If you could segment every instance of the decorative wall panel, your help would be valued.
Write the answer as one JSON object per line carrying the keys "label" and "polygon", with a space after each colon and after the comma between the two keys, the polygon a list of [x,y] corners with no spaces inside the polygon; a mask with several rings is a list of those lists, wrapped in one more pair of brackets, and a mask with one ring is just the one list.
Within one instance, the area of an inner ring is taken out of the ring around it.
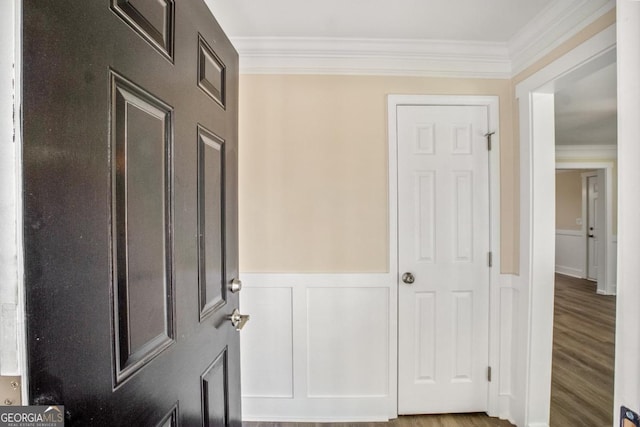
{"label": "decorative wall panel", "polygon": [[278,398],[293,398],[294,389],[293,366],[293,304],[291,288],[255,288],[245,287],[242,291],[242,310],[251,314],[251,326],[242,330],[242,387],[243,395],[249,397]]}

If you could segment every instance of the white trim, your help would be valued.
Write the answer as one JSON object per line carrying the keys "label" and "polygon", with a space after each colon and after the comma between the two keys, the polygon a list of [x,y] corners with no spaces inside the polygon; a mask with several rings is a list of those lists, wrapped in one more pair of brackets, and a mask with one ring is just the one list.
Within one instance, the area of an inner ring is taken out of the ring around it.
{"label": "white trim", "polygon": [[411,76],[491,78],[510,78],[511,68],[506,43],[495,43],[464,41],[372,39],[334,38],[264,37],[234,37],[232,41],[240,56],[240,73],[245,74],[328,74],[351,75],[388,75]]}
{"label": "white trim", "polygon": [[[501,261],[500,252],[500,138],[499,115],[499,98],[495,96],[413,95],[388,95],[389,183],[388,187],[389,197],[389,229],[390,257],[389,264],[396,286],[395,291],[397,295],[398,271],[398,232],[397,199],[398,195],[397,132],[397,107],[401,105],[480,105],[488,107],[489,121],[489,131],[496,131],[492,138],[493,146],[489,154],[490,170],[490,245],[494,261],[491,271],[490,284],[489,362],[492,367],[501,367],[500,352],[501,348],[500,311],[501,284],[500,265]],[[495,369],[496,377],[489,385],[488,414],[494,416],[506,416],[503,403],[506,399],[500,393],[500,375],[507,375],[499,369]]]}
{"label": "white trim", "polygon": [[566,266],[556,265],[555,268],[555,272],[561,274],[572,277],[581,279],[585,277],[581,274],[584,272],[580,269],[574,268]]}
{"label": "white trim", "polygon": [[514,76],[523,71],[582,30],[591,23],[615,7],[615,0],[594,1],[590,0],[574,0],[567,2],[552,2],[533,20],[519,31],[509,42],[509,50],[512,63],[512,72]]}
{"label": "white trim", "polygon": [[580,230],[556,229],[556,235],[572,236],[577,237],[583,237],[584,233]]}
{"label": "white trim", "polygon": [[517,343],[517,369],[522,369],[525,375],[516,386],[520,396],[514,409],[517,425],[546,424],[549,418],[550,399],[551,359],[553,324],[553,238],[555,209],[549,209],[555,205],[553,188],[555,160],[553,121],[553,93],[571,81],[591,73],[615,61],[616,34],[614,25],[604,30],[516,86],[520,115],[521,202],[520,255],[520,266],[521,306],[513,321],[522,323],[524,339]]}
{"label": "white trim", "polygon": [[[586,172],[581,174],[582,194],[582,198],[581,202],[583,212],[582,216],[583,220],[583,228],[585,232],[583,235],[583,246],[585,249],[585,258],[584,277],[590,280],[594,280],[589,275],[589,258],[590,258],[588,233],[586,231],[589,224],[590,217],[588,214],[589,195],[588,178],[596,178],[598,185],[602,184],[601,179],[603,176],[599,169],[592,172]],[[598,265],[605,266],[605,269],[608,264],[606,253],[607,247],[606,243],[609,239],[608,238],[610,231],[605,230],[605,241],[601,243],[606,251],[596,250],[599,255]],[[601,278],[606,278],[606,275],[598,269],[598,275],[596,276],[597,288],[597,292],[603,291],[602,289],[607,286],[602,282]],[[607,223],[606,218],[611,215],[608,209],[607,202],[612,199],[606,197],[607,187],[605,183],[604,187],[605,195],[605,224]],[[598,218],[597,213],[595,218]]]}
{"label": "white trim", "polygon": [[[4,275],[0,288],[0,346],[3,350],[0,354],[0,374],[4,375],[21,376],[22,402],[27,403],[28,397],[27,355],[25,322],[23,244],[22,237],[23,220],[22,203],[22,154],[21,115],[15,112],[21,112],[22,86],[22,26],[22,2],[18,0],[11,0],[2,6],[5,13],[1,14],[7,43],[3,44],[3,57],[1,75],[3,88],[2,110],[2,151],[5,155],[0,162],[6,165],[6,170],[14,176],[5,175],[5,179],[0,185],[6,186],[0,190],[2,209],[8,210],[0,227],[3,236],[2,265]],[[9,93],[4,92],[9,87]]]}
{"label": "white trim", "polygon": [[[637,282],[640,272],[640,265],[637,261],[637,255],[640,251],[640,223],[638,219],[640,201],[638,197],[640,146],[638,139],[640,132],[640,87],[637,82],[640,71],[640,2],[629,0],[618,0],[617,5],[618,39],[617,51],[618,55],[617,80],[618,124],[617,132],[619,149],[618,179],[618,295],[616,303],[615,375],[613,408],[619,408],[622,404],[637,411],[640,401],[640,341],[639,337],[640,313],[640,287]],[[620,426],[620,410],[615,410],[613,426]]]}
{"label": "white trim", "polygon": [[568,2],[552,2],[508,42],[490,42],[443,40],[334,38],[330,37],[232,37],[231,41],[240,54],[240,74],[315,74],[417,76],[459,78],[511,78],[530,66],[616,6],[614,0],[572,0]]}
{"label": "white trim", "polygon": [[[615,45],[616,41],[616,24],[612,25],[592,37],[517,85],[515,90],[516,98],[522,99],[527,97],[534,90],[539,93],[553,93],[586,76],[612,63],[616,57]],[[575,61],[579,59],[583,62],[591,61],[593,68],[583,69]],[[558,73],[554,78],[553,73]]]}
{"label": "white trim", "polygon": [[556,145],[555,149],[556,151],[556,160],[580,159],[589,158],[603,160],[613,160],[617,158],[617,145]]}

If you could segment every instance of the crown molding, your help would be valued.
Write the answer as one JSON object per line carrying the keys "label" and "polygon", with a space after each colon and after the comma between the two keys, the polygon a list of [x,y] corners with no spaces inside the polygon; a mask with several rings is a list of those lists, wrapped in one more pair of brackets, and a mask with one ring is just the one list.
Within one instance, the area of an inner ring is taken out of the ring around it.
{"label": "crown molding", "polygon": [[232,37],[231,41],[240,54],[240,73],[245,74],[332,74],[365,75],[418,76],[458,78],[483,78],[510,79],[537,61],[600,17],[615,7],[615,0],[570,0],[559,2],[552,2],[528,24],[521,29],[508,43],[499,43],[468,41],[388,39],[269,37]]}
{"label": "crown molding", "polygon": [[512,64],[512,71],[514,76],[529,67],[582,30],[597,19],[615,7],[615,0],[574,0],[566,2],[552,2],[532,20],[519,31],[508,43],[509,53]]}
{"label": "crown molding", "polygon": [[579,159],[600,159],[613,160],[617,158],[618,148],[617,150],[617,145],[556,145],[555,151],[556,153],[556,160]]}
{"label": "crown molding", "polygon": [[244,74],[334,74],[389,75],[479,78],[508,78],[512,75],[507,45],[502,43],[465,42],[422,40],[356,39],[332,38],[270,38],[236,37],[232,41],[240,56],[240,71]]}

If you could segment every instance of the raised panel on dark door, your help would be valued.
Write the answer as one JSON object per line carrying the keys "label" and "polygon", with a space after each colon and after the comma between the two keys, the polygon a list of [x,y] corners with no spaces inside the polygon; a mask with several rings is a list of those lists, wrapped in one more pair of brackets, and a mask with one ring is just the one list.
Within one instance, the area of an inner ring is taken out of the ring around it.
{"label": "raised panel on dark door", "polygon": [[24,63],[23,126],[24,152],[25,270],[27,313],[29,396],[30,404],[65,404],[67,426],[183,426],[240,425],[239,350],[238,334],[227,319],[238,305],[238,296],[226,288],[237,275],[237,54],[203,1],[140,0],[80,1],[59,5],[38,0],[25,0],[23,10]]}

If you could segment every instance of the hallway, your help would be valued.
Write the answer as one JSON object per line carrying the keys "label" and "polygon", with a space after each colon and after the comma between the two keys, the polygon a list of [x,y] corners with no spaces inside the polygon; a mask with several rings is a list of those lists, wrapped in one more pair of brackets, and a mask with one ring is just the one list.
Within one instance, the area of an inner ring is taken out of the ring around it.
{"label": "hallway", "polygon": [[556,274],[554,318],[553,359],[550,427],[582,426],[611,426],[613,415],[614,346],[615,332],[616,296],[597,295],[594,282]]}

